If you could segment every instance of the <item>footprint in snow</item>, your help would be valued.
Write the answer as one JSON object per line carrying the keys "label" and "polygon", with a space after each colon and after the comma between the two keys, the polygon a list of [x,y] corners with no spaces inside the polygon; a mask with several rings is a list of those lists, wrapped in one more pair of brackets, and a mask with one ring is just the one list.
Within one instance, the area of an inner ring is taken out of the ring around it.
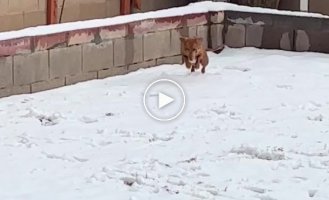
{"label": "footprint in snow", "polygon": [[86,117],[88,116],[84,116],[79,120],[82,122],[88,124],[97,122],[98,120],[94,118]]}

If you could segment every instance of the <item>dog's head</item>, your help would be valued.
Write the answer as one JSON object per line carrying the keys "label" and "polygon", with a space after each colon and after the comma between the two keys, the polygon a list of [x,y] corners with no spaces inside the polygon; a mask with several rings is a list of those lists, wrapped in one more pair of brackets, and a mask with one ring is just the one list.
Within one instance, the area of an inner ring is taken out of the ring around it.
{"label": "dog's head", "polygon": [[186,57],[189,62],[193,64],[197,62],[198,57],[201,55],[203,46],[202,45],[202,38],[195,37],[191,38],[186,37],[182,37],[180,38],[181,42],[181,52],[184,57]]}

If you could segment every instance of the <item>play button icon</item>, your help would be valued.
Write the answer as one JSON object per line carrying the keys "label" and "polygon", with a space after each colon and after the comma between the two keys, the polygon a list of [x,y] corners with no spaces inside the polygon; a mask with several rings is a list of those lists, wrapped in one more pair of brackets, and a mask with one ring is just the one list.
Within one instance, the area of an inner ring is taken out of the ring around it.
{"label": "play button icon", "polygon": [[160,109],[173,102],[174,100],[174,99],[160,92],[159,91],[158,98],[158,108]]}
{"label": "play button icon", "polygon": [[146,112],[154,119],[161,121],[170,121],[177,118],[183,111],[185,106],[185,95],[183,90],[181,86],[177,82],[167,79],[161,79],[156,81],[155,81],[148,86],[144,94],[143,102]]}

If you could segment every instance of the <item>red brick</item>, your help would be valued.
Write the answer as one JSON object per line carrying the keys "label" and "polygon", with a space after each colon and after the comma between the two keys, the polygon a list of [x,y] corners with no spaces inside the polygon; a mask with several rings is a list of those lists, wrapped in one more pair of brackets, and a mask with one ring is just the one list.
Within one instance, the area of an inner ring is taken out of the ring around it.
{"label": "red brick", "polygon": [[41,51],[50,49],[60,45],[62,45],[66,46],[67,40],[67,33],[57,33],[55,34],[39,36],[35,36],[33,39],[33,43],[34,49],[36,51]]}
{"label": "red brick", "polygon": [[99,34],[99,28],[92,28],[90,29],[86,29],[70,31],[68,33],[68,44],[69,46],[74,45],[86,43],[90,43],[90,42],[94,41]]}
{"label": "red brick", "polygon": [[177,27],[182,27],[182,17],[178,16],[174,16],[176,17],[166,17],[162,18],[145,20],[141,21],[133,22],[128,24],[130,34],[142,34],[150,32],[167,30],[172,29],[179,28]]}
{"label": "red brick", "polygon": [[120,24],[122,25],[117,25],[102,27],[100,27],[99,32],[100,36],[102,40],[109,40],[115,38],[121,38],[126,36],[128,31],[126,30],[128,29],[126,24]]}
{"label": "red brick", "polygon": [[9,56],[17,54],[28,53],[32,52],[31,51],[31,39],[30,37],[26,37],[24,38],[12,39],[8,40],[0,41],[0,57],[3,56]]}
{"label": "red brick", "polygon": [[193,26],[204,25],[208,23],[208,13],[200,13],[196,14],[191,14],[183,16],[183,19],[182,19],[185,25],[186,24],[188,26]]}

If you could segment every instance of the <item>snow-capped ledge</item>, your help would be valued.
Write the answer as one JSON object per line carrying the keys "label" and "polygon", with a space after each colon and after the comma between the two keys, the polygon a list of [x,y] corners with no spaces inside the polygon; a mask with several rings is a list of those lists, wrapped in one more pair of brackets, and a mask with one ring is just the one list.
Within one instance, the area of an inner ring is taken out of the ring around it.
{"label": "snow-capped ledge", "polygon": [[172,8],[168,9],[151,12],[133,14],[124,16],[120,16],[109,18],[83,21],[59,24],[26,28],[21,30],[15,31],[4,32],[0,33],[0,41],[5,40],[34,36],[46,35],[70,31],[84,29],[122,24],[143,20],[178,16],[182,16],[192,14],[213,12],[228,11],[235,11],[257,13],[280,15],[299,16],[304,17],[325,18],[329,18],[329,16],[314,13],[310,13],[290,11],[284,11],[272,9],[243,6],[222,2],[216,2],[204,1],[206,2],[193,3],[183,7]]}

